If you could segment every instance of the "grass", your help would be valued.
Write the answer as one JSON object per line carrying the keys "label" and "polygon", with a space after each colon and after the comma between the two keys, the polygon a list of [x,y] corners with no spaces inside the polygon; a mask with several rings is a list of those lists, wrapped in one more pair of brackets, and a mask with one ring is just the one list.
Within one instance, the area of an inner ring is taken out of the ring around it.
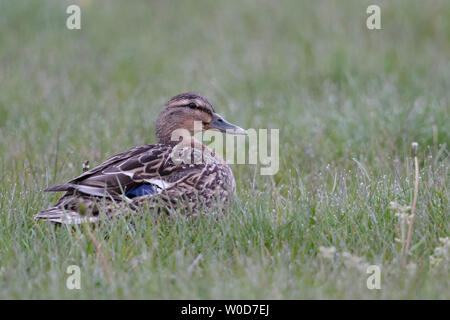
{"label": "grass", "polygon": [[[72,1],[0,1],[0,71],[0,298],[103,298],[204,299],[278,298],[450,299],[448,248],[438,239],[449,237],[450,61],[450,2],[433,0],[433,5],[424,5],[422,1],[228,1],[224,2],[198,1],[168,2],[80,1],[83,28],[77,32],[65,29],[66,8]],[[227,119],[245,128],[280,128],[280,171],[274,176],[261,176],[256,165],[233,165],[239,201],[219,222],[213,217],[189,219],[176,215],[169,220],[147,215],[136,220],[134,230],[121,218],[92,230],[104,253],[113,281],[110,285],[87,232],[33,222],[32,215],[56,201],[58,195],[42,193],[45,187],[62,182],[81,173],[83,161],[90,160],[91,166],[135,145],[155,142],[155,118],[167,98],[184,91],[196,91],[206,96]],[[402,268],[401,218],[388,204],[411,205],[414,186],[414,168],[409,147],[413,141],[419,142],[420,182],[408,267]],[[369,31],[365,26],[367,5],[375,3],[381,6],[383,30]],[[368,290],[366,264],[381,266],[381,290]],[[81,290],[66,289],[67,266],[78,265],[81,270]],[[337,250],[329,259],[322,252],[331,246]]]}

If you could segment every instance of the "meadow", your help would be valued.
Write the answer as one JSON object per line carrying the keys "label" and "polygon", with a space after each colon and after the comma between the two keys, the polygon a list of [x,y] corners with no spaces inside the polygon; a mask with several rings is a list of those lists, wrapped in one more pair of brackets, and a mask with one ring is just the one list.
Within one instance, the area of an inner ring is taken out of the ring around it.
{"label": "meadow", "polygon": [[[300,1],[296,0],[194,1],[0,1],[0,299],[372,299],[450,299],[450,221],[449,217],[450,69],[450,1],[439,0],[358,1]],[[81,173],[83,162],[89,159],[91,166],[136,145],[155,143],[155,118],[167,99],[186,90],[202,94],[231,122],[245,128],[272,128],[280,130],[280,169],[273,177],[259,175],[260,165],[233,165],[238,200],[222,219],[211,217],[188,219],[180,214],[167,219],[143,212],[132,227],[122,218],[92,228],[107,262],[110,281],[85,230],[34,222],[33,214],[57,201],[58,194],[43,193],[46,187],[62,183]],[[410,143],[417,142],[420,171],[417,207],[407,267],[402,268],[402,249],[405,244],[405,218],[413,197],[414,170]],[[81,30],[66,29],[66,7],[75,2],[81,7]],[[366,7],[377,3],[381,9],[382,30],[366,29]],[[369,290],[366,285],[368,265],[378,265],[381,270],[381,289]],[[67,289],[67,266],[78,265],[81,271],[81,290]]]}

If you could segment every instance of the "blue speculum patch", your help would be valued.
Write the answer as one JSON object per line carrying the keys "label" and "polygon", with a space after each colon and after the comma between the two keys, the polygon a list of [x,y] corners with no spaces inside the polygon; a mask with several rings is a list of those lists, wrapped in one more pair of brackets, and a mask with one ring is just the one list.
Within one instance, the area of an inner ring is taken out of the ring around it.
{"label": "blue speculum patch", "polygon": [[142,196],[147,195],[152,195],[155,193],[155,189],[152,186],[148,185],[141,185],[141,186],[128,190],[125,194],[126,196],[130,198]]}

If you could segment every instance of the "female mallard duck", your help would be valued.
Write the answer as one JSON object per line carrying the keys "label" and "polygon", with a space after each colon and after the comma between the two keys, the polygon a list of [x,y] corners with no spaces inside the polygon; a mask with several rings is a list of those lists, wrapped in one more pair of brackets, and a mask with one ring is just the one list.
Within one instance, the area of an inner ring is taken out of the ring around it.
{"label": "female mallard duck", "polygon": [[48,192],[66,191],[66,192],[53,207],[38,213],[34,218],[61,223],[76,223],[97,221],[103,213],[109,217],[124,213],[133,213],[142,208],[152,208],[168,211],[181,208],[187,214],[197,214],[200,208],[210,208],[228,201],[230,196],[235,190],[235,180],[230,168],[221,157],[211,151],[193,136],[200,123],[200,130],[215,130],[235,134],[246,134],[245,130],[227,122],[217,114],[207,99],[195,93],[183,93],[172,98],[166,104],[158,117],[156,129],[158,144],[138,146],[110,158],[103,163],[62,185],[54,186],[44,190]]}

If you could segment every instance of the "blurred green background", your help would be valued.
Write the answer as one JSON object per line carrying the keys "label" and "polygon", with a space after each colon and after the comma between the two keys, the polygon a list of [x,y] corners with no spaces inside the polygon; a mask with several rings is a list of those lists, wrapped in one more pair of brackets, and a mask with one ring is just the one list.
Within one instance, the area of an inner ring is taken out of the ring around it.
{"label": "blurred green background", "polygon": [[[0,1],[0,248],[0,297],[31,297],[246,298],[290,298],[449,297],[447,273],[428,276],[428,259],[441,238],[449,235],[448,202],[448,166],[450,75],[450,1],[347,1],[249,0],[239,1]],[[256,166],[233,165],[243,209],[251,218],[236,209],[220,226],[203,225],[202,242],[198,238],[198,226],[180,221],[184,232],[165,234],[157,224],[132,241],[120,233],[103,245],[117,275],[123,276],[112,289],[105,290],[94,253],[86,240],[63,229],[34,224],[31,215],[55,201],[56,196],[41,193],[46,186],[61,183],[80,173],[83,160],[97,164],[114,154],[140,144],[155,143],[155,119],[167,99],[186,90],[204,94],[228,120],[246,128],[280,128],[280,171],[274,177],[255,176]],[[388,207],[390,200],[408,204],[411,199],[410,143],[417,140],[423,176],[417,230],[412,258],[420,271],[414,281],[397,283],[377,294],[364,288],[352,288],[351,272],[332,270],[335,282],[317,272],[316,258],[319,246],[335,246],[391,267],[393,278],[401,278],[396,267],[400,253],[395,242],[398,221]],[[81,293],[66,291],[64,283],[66,261],[90,267],[99,280],[91,285],[88,278]],[[126,272],[128,262],[163,240],[165,247],[152,251],[150,261],[138,274],[160,274],[159,281],[141,280]],[[173,275],[189,266],[200,251],[204,255],[203,274],[175,277],[182,283],[171,283]],[[382,30],[366,29],[366,7],[371,4],[380,5]],[[66,7],[75,3],[81,7],[81,30],[66,29]],[[254,280],[245,270],[252,265],[261,279]],[[216,266],[224,266],[221,274],[214,273]]]}

